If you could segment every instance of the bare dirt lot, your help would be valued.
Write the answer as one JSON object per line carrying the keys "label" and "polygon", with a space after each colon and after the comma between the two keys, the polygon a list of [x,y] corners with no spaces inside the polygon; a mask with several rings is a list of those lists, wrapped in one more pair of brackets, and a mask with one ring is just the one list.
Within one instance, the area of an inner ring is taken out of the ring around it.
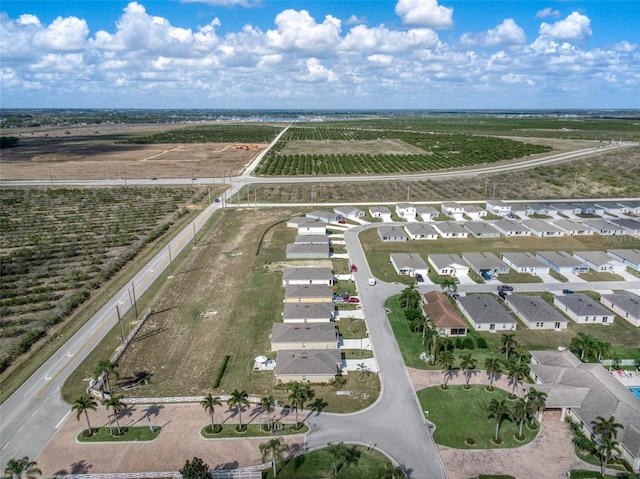
{"label": "bare dirt lot", "polygon": [[75,180],[94,180],[134,178],[207,178],[223,176],[223,164],[225,177],[239,174],[266,145],[253,146],[230,143],[161,144],[122,144],[117,142],[126,140],[138,135],[144,135],[179,127],[175,125],[96,125],[59,128],[17,129],[6,132],[20,139],[21,146],[2,150],[0,180],[39,180],[44,181],[68,179]]}

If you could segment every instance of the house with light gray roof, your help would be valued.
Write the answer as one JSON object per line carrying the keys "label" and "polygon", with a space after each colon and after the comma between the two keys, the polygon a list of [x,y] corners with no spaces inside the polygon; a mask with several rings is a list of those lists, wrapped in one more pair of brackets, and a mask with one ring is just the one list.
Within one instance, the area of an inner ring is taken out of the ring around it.
{"label": "house with light gray roof", "polygon": [[434,222],[433,226],[442,238],[468,238],[468,231],[461,226],[455,222],[451,221],[441,221],[439,222]]}
{"label": "house with light gray roof", "polygon": [[601,304],[614,311],[619,316],[627,321],[636,327],[640,327],[640,296],[630,292],[624,291],[623,292],[611,294],[602,294],[600,300]]}
{"label": "house with light gray roof", "polygon": [[290,324],[280,323],[274,323],[270,337],[271,345],[271,351],[278,351],[284,349],[338,349],[338,333],[333,323],[294,323]]}
{"label": "house with light gray roof", "polygon": [[575,274],[586,273],[589,271],[589,267],[582,261],[575,258],[567,252],[559,251],[543,251],[536,253],[536,257],[545,264],[549,265],[551,269],[561,274],[565,273]]}
{"label": "house with light gray roof", "polygon": [[390,256],[390,262],[398,275],[408,276],[412,276],[414,277],[419,274],[424,278],[429,274],[429,269],[426,263],[418,253],[392,253]]}
{"label": "house with light gray roof", "polygon": [[338,206],[334,208],[334,212],[341,217],[347,219],[357,219],[361,218],[365,216],[365,212],[363,210],[350,206]]}
{"label": "house with light gray roof", "polygon": [[516,320],[501,306],[496,297],[490,294],[467,294],[458,298],[458,306],[470,323],[477,331],[494,332],[503,332],[516,330],[517,324]]}
{"label": "house with light gray roof", "polygon": [[554,296],[553,303],[559,310],[576,322],[582,324],[594,324],[599,323],[604,325],[613,323],[615,315],[591,298],[585,294],[568,294],[562,295]]}
{"label": "house with light gray roof", "polygon": [[303,349],[299,350],[279,350],[276,361],[275,372],[275,378],[277,383],[287,383],[291,381],[318,383],[327,383],[334,379],[336,375],[341,372],[342,364],[342,356],[340,350],[336,349],[324,349],[320,350],[308,349]]}
{"label": "house with light gray roof", "polygon": [[486,200],[486,208],[489,213],[500,216],[505,216],[512,212],[512,204],[506,203],[504,201],[496,200]]}
{"label": "house with light gray roof", "polygon": [[306,214],[306,217],[313,220],[317,220],[326,223],[337,222],[340,216],[333,212],[329,212],[320,210],[316,210]]}
{"label": "house with light gray roof", "polygon": [[600,219],[586,219],[581,222],[600,235],[624,235],[626,231],[622,227],[615,225],[607,221]]}
{"label": "house with light gray roof", "polygon": [[604,208],[601,207],[591,202],[578,202],[573,204],[577,207],[580,208],[580,212],[583,214],[600,216],[604,216]]}
{"label": "house with light gray roof", "polygon": [[477,205],[464,205],[464,214],[472,220],[477,220],[481,218],[485,217],[489,214],[485,209]]}
{"label": "house with light gray roof", "polygon": [[474,237],[479,238],[495,238],[500,237],[500,232],[489,223],[485,221],[469,221],[464,224],[464,226]]}
{"label": "house with light gray roof", "polygon": [[578,214],[582,211],[579,208],[572,204],[560,202],[553,202],[549,204],[550,212],[559,213],[568,216],[573,216]]}
{"label": "house with light gray roof", "polygon": [[474,271],[479,274],[486,272],[494,274],[508,274],[510,270],[509,266],[501,260],[494,254],[489,252],[470,252],[472,253],[462,252],[462,258],[470,267]]}
{"label": "house with light gray roof", "polygon": [[621,273],[626,272],[626,267],[623,263],[612,258],[604,252],[598,251],[577,251],[572,254],[577,259],[585,263],[593,270],[598,272]]}
{"label": "house with light gray roof", "polygon": [[596,205],[604,209],[605,213],[616,216],[619,216],[628,212],[627,208],[623,206],[616,202],[596,201]]}
{"label": "house with light gray roof", "polygon": [[283,267],[283,287],[292,284],[322,284],[330,286],[334,281],[334,275],[330,267]]}
{"label": "house with light gray roof", "polygon": [[565,231],[565,234],[569,236],[578,235],[593,235],[594,231],[590,228],[578,221],[565,219],[562,219],[553,221],[553,224],[558,227]]}
{"label": "house with light gray roof", "polygon": [[286,259],[325,259],[330,257],[330,249],[329,244],[294,244],[296,243],[286,245]]}
{"label": "house with light gray roof", "polygon": [[413,222],[415,223],[408,223],[403,227],[409,238],[413,240],[437,240],[439,236],[437,232],[431,225],[423,223]]}
{"label": "house with light gray roof", "polygon": [[608,221],[617,226],[621,227],[625,230],[627,234],[634,235],[640,235],[640,221],[628,218],[622,218],[618,219],[612,219]]}
{"label": "house with light gray roof", "polygon": [[334,319],[335,309],[333,302],[325,302],[321,303],[285,303],[284,306],[282,315],[284,323],[311,323],[330,322]]}
{"label": "house with light gray roof", "polygon": [[542,238],[549,237],[559,237],[564,236],[564,231],[561,229],[553,225],[551,222],[543,221],[539,219],[528,219],[523,221],[522,220],[522,225],[531,230],[534,235]]}
{"label": "house with light gray roof", "polygon": [[569,351],[531,351],[531,374],[535,382],[535,389],[548,394],[545,411],[560,411],[560,422],[568,416],[578,423],[587,437],[595,436],[594,425],[598,417],[608,418],[615,417],[616,422],[622,424],[623,428],[618,431],[616,440],[620,443],[622,456],[636,472],[640,471],[640,401],[608,371],[598,363],[583,363]]}
{"label": "house with light gray roof", "polygon": [[608,250],[607,254],[613,258],[618,260],[625,264],[628,267],[637,271],[640,271],[640,250],[636,249],[615,249],[613,250]]}
{"label": "house with light gray roof", "polygon": [[555,309],[546,301],[539,296],[532,296],[513,293],[505,297],[505,302],[518,318],[520,318],[529,329],[544,329],[563,330],[567,329],[569,321]]}
{"label": "house with light gray roof", "polygon": [[434,218],[439,217],[440,213],[437,209],[432,206],[424,205],[419,205],[415,207],[416,211],[416,216],[420,218],[422,221],[429,222],[433,221]]}
{"label": "house with light gray roof", "polygon": [[501,254],[501,259],[514,270],[519,273],[526,273],[534,275],[544,274],[548,274],[550,269],[548,265],[540,260],[534,255],[528,252],[506,252]]}
{"label": "house with light gray roof", "polygon": [[469,267],[458,254],[428,254],[428,262],[434,267],[434,271],[439,275],[444,276],[467,276],[469,273]]}
{"label": "house with light gray roof", "polygon": [[372,206],[369,208],[369,212],[372,218],[378,218],[385,222],[392,222],[392,215],[391,211],[388,207],[384,206]]}
{"label": "house with light gray roof", "polygon": [[333,301],[333,291],[332,287],[324,284],[292,284],[287,286],[286,285],[284,300],[285,303],[329,303]]}
{"label": "house with light gray roof", "polygon": [[531,230],[523,226],[520,222],[508,219],[504,219],[493,222],[493,226],[504,235],[508,237],[512,237],[513,236],[517,237],[521,236],[522,237],[531,235]]}
{"label": "house with light gray roof", "polygon": [[378,236],[381,241],[390,242],[401,242],[408,241],[408,237],[405,231],[402,227],[394,225],[386,225],[377,227],[377,232]]}
{"label": "house with light gray roof", "polygon": [[331,243],[328,235],[318,235],[304,234],[300,234],[295,237],[294,244],[311,244],[330,245]]}
{"label": "house with light gray roof", "polygon": [[640,202],[634,201],[622,201],[617,203],[619,204],[619,205],[627,209],[628,213],[635,214],[640,213]]}

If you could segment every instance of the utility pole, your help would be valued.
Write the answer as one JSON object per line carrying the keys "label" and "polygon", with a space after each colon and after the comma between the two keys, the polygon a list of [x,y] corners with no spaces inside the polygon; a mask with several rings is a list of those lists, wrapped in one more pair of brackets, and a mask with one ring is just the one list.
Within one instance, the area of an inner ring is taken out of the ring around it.
{"label": "utility pole", "polygon": [[131,287],[132,285],[133,304],[133,306],[135,319],[136,323],[138,319],[137,302],[137,299],[136,299],[134,282],[132,280]]}
{"label": "utility pole", "polygon": [[174,271],[172,261],[171,251],[170,244],[168,246],[168,252],[170,264],[171,274],[172,276],[174,273]]}
{"label": "utility pole", "polygon": [[192,221],[193,233],[194,240],[196,247],[197,245],[197,238],[195,224],[195,220],[193,223]]}
{"label": "utility pole", "polygon": [[116,308],[117,316],[121,332],[121,336],[124,344],[125,340],[124,328],[123,328],[121,316],[118,305],[116,303]]}

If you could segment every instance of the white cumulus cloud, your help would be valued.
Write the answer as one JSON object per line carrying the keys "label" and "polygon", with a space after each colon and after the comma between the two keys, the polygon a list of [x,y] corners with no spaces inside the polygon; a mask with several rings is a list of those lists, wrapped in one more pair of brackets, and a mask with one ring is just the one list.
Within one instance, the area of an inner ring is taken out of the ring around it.
{"label": "white cumulus cloud", "polygon": [[453,27],[453,8],[439,5],[437,0],[399,0],[395,8],[396,14],[401,17],[404,25],[415,26],[438,29],[448,29]]}
{"label": "white cumulus cloud", "polygon": [[277,29],[267,31],[266,36],[267,45],[278,50],[304,50],[314,52],[321,52],[338,44],[340,40],[341,21],[331,15],[327,15],[321,24],[317,23],[305,9],[300,11],[289,9],[279,13],[276,17],[275,22]]}
{"label": "white cumulus cloud", "polygon": [[322,65],[319,59],[315,58],[310,58],[305,61],[306,73],[299,76],[297,80],[307,82],[334,82],[338,80],[338,75],[330,69],[328,69]]}
{"label": "white cumulus cloud", "polygon": [[553,9],[549,7],[546,8],[537,12],[536,13],[536,18],[559,18],[561,14],[559,10]]}
{"label": "white cumulus cloud", "polygon": [[461,44],[468,46],[472,46],[479,45],[484,46],[507,45],[518,45],[526,43],[526,35],[523,29],[517,25],[514,19],[508,18],[494,28],[478,34],[467,33],[461,36]]}
{"label": "white cumulus cloud", "polygon": [[539,30],[540,35],[547,36],[556,40],[565,41],[581,41],[590,37],[592,33],[590,26],[591,21],[588,17],[577,12],[573,12],[563,20],[558,21],[553,24],[542,23]]}

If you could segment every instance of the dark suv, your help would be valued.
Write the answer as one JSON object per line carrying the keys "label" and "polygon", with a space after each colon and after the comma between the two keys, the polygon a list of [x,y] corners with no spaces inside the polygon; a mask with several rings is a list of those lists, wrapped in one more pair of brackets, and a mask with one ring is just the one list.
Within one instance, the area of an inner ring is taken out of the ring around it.
{"label": "dark suv", "polygon": [[511,286],[507,285],[501,285],[497,287],[497,290],[500,292],[510,292],[514,290],[515,289]]}

